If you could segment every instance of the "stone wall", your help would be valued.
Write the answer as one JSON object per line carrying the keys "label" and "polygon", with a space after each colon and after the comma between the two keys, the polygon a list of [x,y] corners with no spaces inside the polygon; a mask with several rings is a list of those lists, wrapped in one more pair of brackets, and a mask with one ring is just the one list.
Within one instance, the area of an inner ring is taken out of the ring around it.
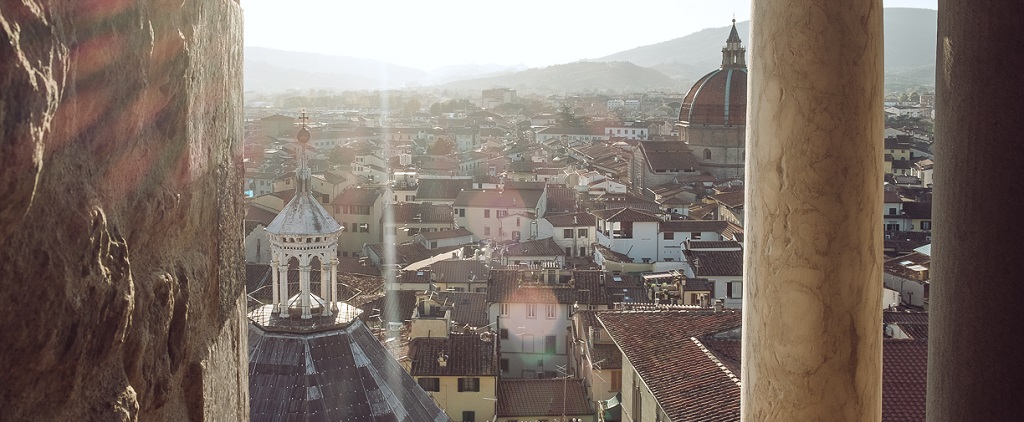
{"label": "stone wall", "polygon": [[0,276],[0,375],[0,399],[5,420],[237,420],[247,419],[246,338],[243,322],[241,170],[242,17],[235,1],[111,1],[5,0],[0,8]]}

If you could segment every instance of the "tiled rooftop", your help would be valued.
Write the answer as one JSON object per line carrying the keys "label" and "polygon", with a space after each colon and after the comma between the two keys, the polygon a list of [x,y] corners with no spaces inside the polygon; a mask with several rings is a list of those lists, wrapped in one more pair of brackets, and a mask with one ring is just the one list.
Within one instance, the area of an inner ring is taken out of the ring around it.
{"label": "tiled rooftop", "polygon": [[[468,334],[454,333],[447,338],[417,338],[410,341],[409,354],[411,361],[410,373],[414,376],[497,376],[497,355],[495,350],[496,342],[488,337],[473,333]],[[439,355],[447,355],[445,366],[441,366],[438,360]]]}
{"label": "tiled rooftop", "polygon": [[497,390],[496,417],[525,417],[562,416],[593,415],[594,411],[586,397],[587,392],[582,380],[578,379],[503,379],[498,382]]}

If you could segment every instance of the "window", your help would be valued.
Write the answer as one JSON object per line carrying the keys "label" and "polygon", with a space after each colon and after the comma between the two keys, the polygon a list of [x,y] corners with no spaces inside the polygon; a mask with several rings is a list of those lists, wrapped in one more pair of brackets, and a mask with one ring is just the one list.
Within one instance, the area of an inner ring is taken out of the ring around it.
{"label": "window", "polygon": [[921,230],[931,230],[931,222],[929,221],[922,221],[920,226]]}
{"label": "window", "polygon": [[545,336],[545,353],[550,354],[555,354],[556,352],[557,336]]}
{"label": "window", "polygon": [[581,246],[579,249],[579,256],[587,256],[586,248],[585,246]]}
{"label": "window", "polygon": [[490,209],[485,209],[484,212],[484,218],[490,218]]}
{"label": "window", "polygon": [[563,232],[563,237],[569,239],[567,238],[572,238],[572,229],[564,229]]}
{"label": "window", "polygon": [[556,305],[552,304],[547,304],[546,307],[546,318],[551,319],[555,318],[555,313]]}
{"label": "window", "polygon": [[889,207],[891,208],[888,208],[888,215],[896,215],[897,213],[897,208],[893,207]]}
{"label": "window", "polygon": [[503,359],[500,359],[500,372],[505,373],[509,372],[509,359],[505,358],[501,358]]}
{"label": "window", "polygon": [[499,329],[500,339],[507,340],[509,337],[509,333],[508,329],[504,328]]}
{"label": "window", "polygon": [[517,217],[516,220],[516,227],[520,227],[521,225],[521,221],[520,217]]}
{"label": "window", "polygon": [[484,235],[486,236],[490,236],[491,232],[490,227],[485,227],[484,230]]}
{"label": "window", "polygon": [[458,383],[458,392],[480,392],[480,378],[468,378],[459,378]]}
{"label": "window", "polygon": [[612,370],[611,375],[610,392],[619,392],[621,389],[622,375],[621,370]]}
{"label": "window", "polygon": [[436,241],[432,241],[431,243],[430,241],[430,248],[433,249],[434,249],[438,247],[438,243]]}
{"label": "window", "polygon": [[581,228],[577,230],[578,236],[576,237],[584,238],[588,236],[588,229],[585,228]]}
{"label": "window", "polygon": [[711,153],[710,149],[705,149],[703,153],[705,161],[706,160],[710,160],[711,158]]}
{"label": "window", "polygon": [[674,240],[674,232],[665,232],[664,235],[664,240]]}
{"label": "window", "polygon": [[727,282],[727,296],[730,298],[742,298],[742,281]]}
{"label": "window", "polygon": [[507,210],[497,210],[496,215],[497,218],[503,218],[507,216],[508,212]]}
{"label": "window", "polygon": [[424,391],[433,392],[440,392],[440,387],[439,378],[433,377],[428,377],[426,378],[419,378],[418,383]]}
{"label": "window", "polygon": [[522,351],[526,353],[533,353],[535,350],[535,346],[534,335],[530,334],[525,334],[521,336],[522,340]]}
{"label": "window", "polygon": [[500,306],[500,315],[505,317],[509,316],[509,312],[510,306],[508,303],[501,303]]}
{"label": "window", "polygon": [[463,411],[462,414],[462,422],[475,422],[475,412],[473,411]]}
{"label": "window", "polygon": [[463,208],[461,208],[457,210],[459,218],[460,217],[465,217],[465,209]]}
{"label": "window", "polygon": [[536,314],[537,310],[536,308],[536,304],[528,304],[527,307],[527,317],[530,318],[536,318]]}
{"label": "window", "polygon": [[690,237],[690,239],[695,240],[700,240],[701,238],[701,232],[691,232]]}

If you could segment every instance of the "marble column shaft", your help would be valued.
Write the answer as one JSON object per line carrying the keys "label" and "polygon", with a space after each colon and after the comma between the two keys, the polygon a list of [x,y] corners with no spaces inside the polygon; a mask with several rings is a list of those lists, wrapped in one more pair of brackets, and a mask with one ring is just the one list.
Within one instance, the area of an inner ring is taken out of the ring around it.
{"label": "marble column shaft", "polygon": [[272,312],[279,312],[280,304],[280,289],[279,284],[280,282],[279,265],[278,259],[276,257],[272,259],[271,265],[272,285],[272,306],[273,304]]}
{"label": "marble column shaft", "polygon": [[300,291],[301,315],[301,319],[310,319],[312,316],[311,312],[310,291],[310,272],[311,266],[307,263],[300,265]]}
{"label": "marble column shaft", "polygon": [[289,288],[288,285],[288,276],[289,262],[286,258],[283,263],[279,265],[279,270],[280,274],[279,278],[280,284],[280,317],[289,317],[288,305],[289,296],[288,293]]}
{"label": "marble column shaft", "polygon": [[804,0],[753,0],[748,92],[746,213],[741,415],[744,421],[877,421],[881,419],[882,161],[883,122],[882,117],[883,81],[882,0],[827,2]]}
{"label": "marble column shaft", "polygon": [[1024,227],[1019,223],[1024,187],[1021,183],[1022,167],[1020,124],[1024,111],[1021,95],[1024,91],[1024,55],[1019,51],[1024,41],[1024,12],[1018,2],[983,0],[939,0],[936,81],[935,157],[933,217],[934,224],[931,267],[927,411],[928,421],[998,421],[1021,420],[1024,385],[1021,303],[1024,293],[1019,268]]}

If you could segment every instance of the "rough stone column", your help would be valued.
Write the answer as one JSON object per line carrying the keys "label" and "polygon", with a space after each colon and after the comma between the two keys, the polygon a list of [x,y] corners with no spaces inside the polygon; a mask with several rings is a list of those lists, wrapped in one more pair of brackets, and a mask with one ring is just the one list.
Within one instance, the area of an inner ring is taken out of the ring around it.
{"label": "rough stone column", "polygon": [[882,242],[881,229],[883,120],[882,1],[822,2],[807,0],[753,0],[752,5],[751,48],[748,93],[745,283],[742,368],[742,419],[750,421],[781,420],[822,420],[879,421],[881,416],[881,336]]}
{"label": "rough stone column", "polygon": [[1019,223],[1024,187],[1021,183],[1020,124],[1024,109],[1020,96],[1024,89],[1024,57],[1019,50],[1024,41],[1024,30],[1020,25],[1024,15],[1018,3],[988,0],[968,1],[939,1],[937,46],[934,219],[931,274],[927,414],[928,421],[997,420],[1020,420],[1024,393],[1024,365],[1022,361],[1020,300],[1024,297],[1024,286],[1020,279],[1021,241],[1024,237],[1024,227]]}
{"label": "rough stone column", "polygon": [[242,96],[242,11],[236,0],[174,2],[147,0],[90,1],[0,1],[0,303],[5,304],[0,319],[0,419],[7,421],[135,421],[217,421],[248,420],[248,398],[243,235]]}

